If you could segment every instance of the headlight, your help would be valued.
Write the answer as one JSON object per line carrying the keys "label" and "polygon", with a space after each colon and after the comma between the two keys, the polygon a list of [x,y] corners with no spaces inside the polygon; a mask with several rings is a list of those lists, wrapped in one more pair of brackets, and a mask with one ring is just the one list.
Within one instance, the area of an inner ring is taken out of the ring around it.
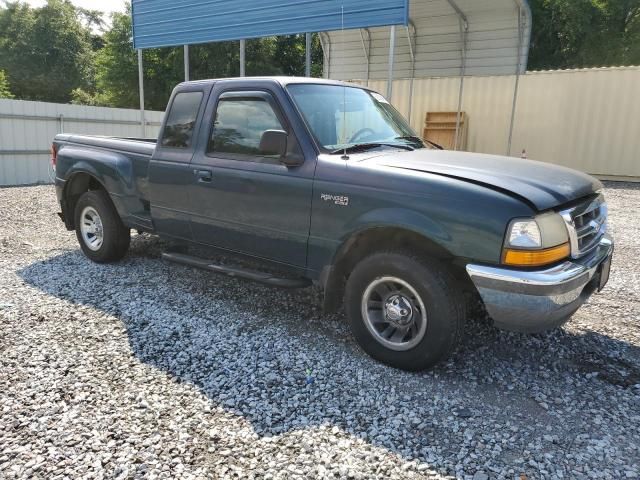
{"label": "headlight", "polygon": [[503,249],[502,262],[507,265],[516,266],[525,266],[530,267],[547,265],[563,259],[569,256],[570,250],[568,234],[565,223],[561,216],[553,211],[533,218],[516,219],[511,222],[506,232],[505,245]]}
{"label": "headlight", "polygon": [[508,246],[519,248],[542,248],[542,240],[539,226],[535,220],[512,221],[509,235]]}

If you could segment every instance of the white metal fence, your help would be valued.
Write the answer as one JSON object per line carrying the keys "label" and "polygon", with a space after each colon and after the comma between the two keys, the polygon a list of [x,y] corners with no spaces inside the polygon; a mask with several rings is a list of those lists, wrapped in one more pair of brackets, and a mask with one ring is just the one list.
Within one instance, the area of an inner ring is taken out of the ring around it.
{"label": "white metal fence", "polygon": [[[640,67],[621,67],[575,70],[529,72],[521,76],[515,114],[514,130],[510,155],[520,156],[525,149],[528,158],[555,163],[604,177],[616,177],[640,181]],[[467,112],[469,130],[467,150],[471,151],[505,155],[507,149],[515,76],[473,76],[465,78],[462,111]],[[423,131],[426,112],[457,111],[460,78],[442,77],[394,80],[392,102],[409,120],[418,133]],[[384,94],[387,81],[370,81],[369,86]]]}
{"label": "white metal fence", "polygon": [[[52,182],[52,173],[50,165],[50,148],[53,137],[58,133],[64,132],[96,135],[137,137],[141,136],[140,115],[138,110],[108,108],[1,99],[0,104],[0,185],[14,185]],[[145,111],[146,125],[145,133],[147,137],[156,137],[164,112]]]}

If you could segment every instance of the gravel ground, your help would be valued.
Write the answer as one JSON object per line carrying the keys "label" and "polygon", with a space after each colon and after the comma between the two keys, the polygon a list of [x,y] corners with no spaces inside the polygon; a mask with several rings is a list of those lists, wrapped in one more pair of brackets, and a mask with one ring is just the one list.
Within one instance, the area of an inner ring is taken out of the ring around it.
{"label": "gravel ground", "polygon": [[322,317],[315,290],[280,291],[163,262],[158,257],[164,245],[152,236],[134,236],[130,253],[120,264],[94,265],[80,253],[73,232],[66,232],[57,217],[54,191],[50,186],[0,189],[0,478],[46,478],[416,478],[443,479],[640,478],[640,185],[611,183],[606,188],[617,249],[609,286],[580,310],[565,328],[539,336],[500,332],[481,320],[470,320],[466,341],[447,363],[420,374],[403,373],[379,364],[359,351],[342,316]]}

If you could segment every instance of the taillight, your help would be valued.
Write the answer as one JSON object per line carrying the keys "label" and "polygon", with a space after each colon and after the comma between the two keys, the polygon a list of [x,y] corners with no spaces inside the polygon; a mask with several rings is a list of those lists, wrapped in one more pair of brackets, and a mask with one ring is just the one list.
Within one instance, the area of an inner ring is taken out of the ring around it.
{"label": "taillight", "polygon": [[57,161],[57,148],[55,144],[52,144],[51,149],[51,163],[53,168],[55,169]]}

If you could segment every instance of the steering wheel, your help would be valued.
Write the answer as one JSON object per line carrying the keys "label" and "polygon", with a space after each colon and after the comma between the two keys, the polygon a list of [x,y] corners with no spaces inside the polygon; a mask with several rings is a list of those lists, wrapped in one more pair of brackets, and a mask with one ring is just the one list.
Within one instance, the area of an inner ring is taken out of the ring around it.
{"label": "steering wheel", "polygon": [[356,132],[352,136],[348,141],[348,143],[354,143],[358,137],[362,136],[363,134],[367,133],[370,135],[374,135],[376,132],[370,128],[366,127],[361,129]]}

